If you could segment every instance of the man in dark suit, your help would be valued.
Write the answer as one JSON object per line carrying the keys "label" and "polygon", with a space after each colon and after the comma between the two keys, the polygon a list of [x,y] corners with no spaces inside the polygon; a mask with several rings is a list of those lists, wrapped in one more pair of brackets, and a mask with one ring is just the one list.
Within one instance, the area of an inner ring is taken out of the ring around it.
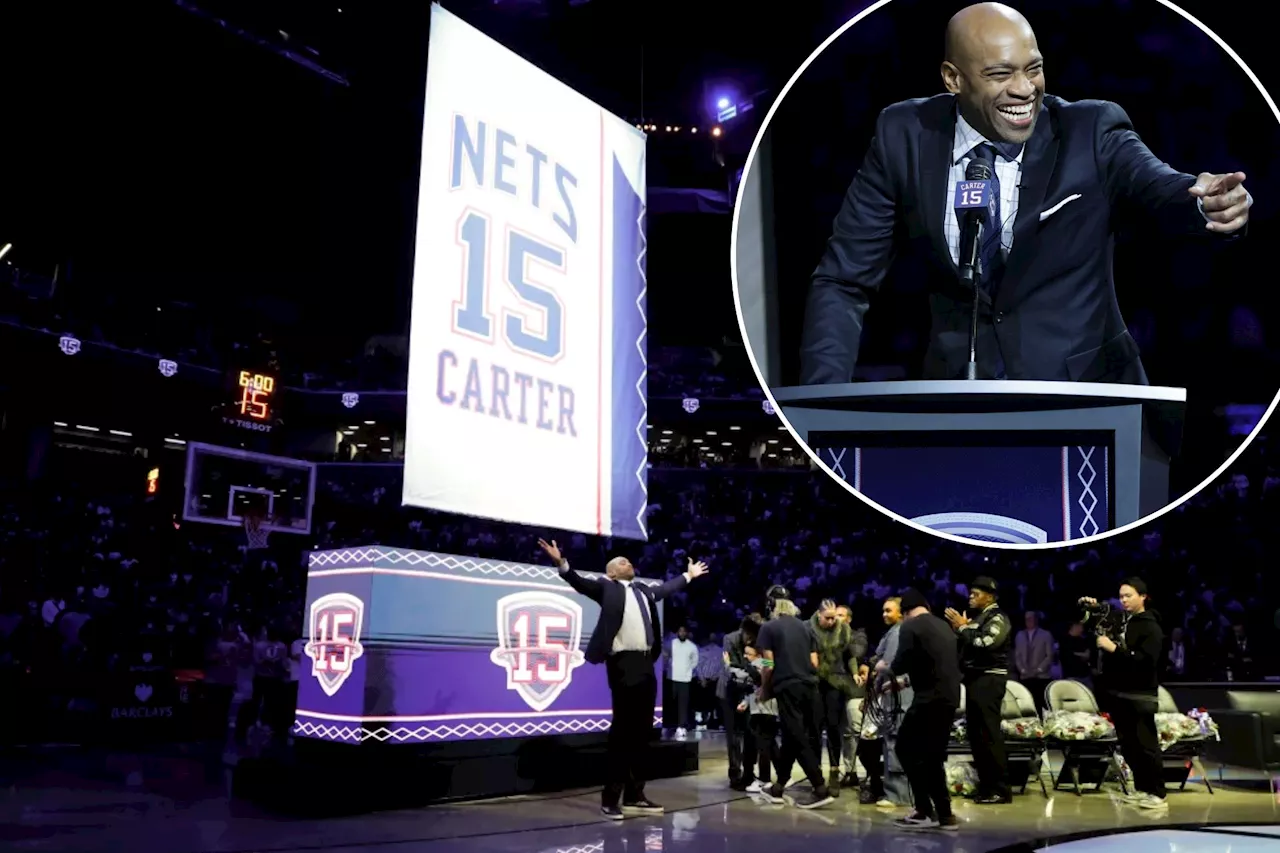
{"label": "man in dark suit", "polygon": [[836,219],[826,253],[813,276],[807,304],[801,356],[802,384],[843,383],[852,379],[866,310],[895,258],[914,254],[925,264],[933,327],[922,373],[931,380],[965,377],[974,289],[959,282],[959,224],[954,208],[954,190],[974,158],[988,162],[995,176],[980,248],[979,311],[976,359],[978,377],[1147,384],[1138,349],[1120,314],[1112,273],[1113,238],[1118,229],[1141,226],[1176,235],[1242,236],[1252,202],[1240,173],[1185,175],[1162,163],[1140,140],[1123,108],[1106,101],[1069,102],[1045,93],[1044,64],[1031,26],[1017,11],[996,3],[983,3],[961,10],[948,25],[942,76],[948,94],[896,103],[880,113],[873,140]]}
{"label": "man in dark suit", "polygon": [[576,591],[599,604],[601,611],[584,655],[586,662],[605,665],[612,698],[612,717],[608,740],[609,779],[602,792],[602,815],[618,821],[628,814],[662,814],[664,809],[646,798],[641,774],[645,751],[653,731],[657,684],[654,668],[662,653],[662,633],[656,604],[708,571],[706,564],[690,560],[685,573],[657,587],[634,583],[635,567],[624,557],[613,557],[606,566],[606,579],[584,576],[571,569],[556,543],[539,539],[539,545],[558,568],[561,577]]}

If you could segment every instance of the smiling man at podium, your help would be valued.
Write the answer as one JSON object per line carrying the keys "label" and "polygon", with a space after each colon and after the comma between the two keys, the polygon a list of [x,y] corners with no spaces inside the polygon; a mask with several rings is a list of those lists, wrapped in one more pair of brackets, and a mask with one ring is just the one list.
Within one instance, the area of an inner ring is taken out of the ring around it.
{"label": "smiling man at podium", "polygon": [[[986,2],[963,9],[949,22],[941,73],[947,94],[890,105],[879,117],[874,138],[836,218],[827,249],[813,277],[806,308],[801,355],[801,384],[849,383],[854,373],[866,310],[896,257],[915,253],[927,259],[932,323],[923,371],[924,379],[960,379],[969,375],[971,324],[976,309],[972,378],[1148,384],[1137,346],[1120,313],[1112,273],[1114,233],[1132,224],[1157,228],[1166,234],[1228,239],[1244,235],[1251,204],[1243,172],[1183,174],[1162,163],[1142,142],[1121,106],[1105,101],[1069,102],[1045,93],[1045,63],[1027,19],[1007,6]],[[974,226],[956,189],[979,173],[986,189],[980,227]]]}

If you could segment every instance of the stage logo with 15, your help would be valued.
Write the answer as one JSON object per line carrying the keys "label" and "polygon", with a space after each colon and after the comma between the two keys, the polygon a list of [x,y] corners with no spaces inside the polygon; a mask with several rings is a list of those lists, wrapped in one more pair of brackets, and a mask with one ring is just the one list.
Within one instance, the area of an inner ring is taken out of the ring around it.
{"label": "stage logo with 15", "polygon": [[555,593],[539,591],[525,591],[506,596],[496,602],[498,647],[491,651],[490,660],[507,672],[507,688],[515,691],[532,710],[540,712],[549,708],[571,683],[573,670],[585,662],[580,648],[583,617],[581,605],[569,598]]}
{"label": "stage logo with 15", "polygon": [[355,662],[363,655],[363,648],[360,641],[365,605],[361,599],[349,593],[332,593],[316,599],[310,607],[308,640],[303,652],[312,662],[311,672],[327,696],[334,696],[353,672]]}

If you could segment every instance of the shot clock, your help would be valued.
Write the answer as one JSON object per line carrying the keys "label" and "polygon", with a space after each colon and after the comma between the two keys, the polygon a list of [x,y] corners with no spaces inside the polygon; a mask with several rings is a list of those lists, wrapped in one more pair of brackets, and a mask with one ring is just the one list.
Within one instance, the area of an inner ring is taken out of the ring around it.
{"label": "shot clock", "polygon": [[276,385],[276,380],[274,376],[247,370],[242,370],[238,372],[237,384],[240,391],[238,405],[238,416],[256,421],[267,422],[272,419],[272,407]]}
{"label": "shot clock", "polygon": [[278,378],[274,373],[250,369],[232,371],[230,378],[231,399],[222,406],[222,420],[229,426],[261,433],[271,432],[279,420],[279,407]]}

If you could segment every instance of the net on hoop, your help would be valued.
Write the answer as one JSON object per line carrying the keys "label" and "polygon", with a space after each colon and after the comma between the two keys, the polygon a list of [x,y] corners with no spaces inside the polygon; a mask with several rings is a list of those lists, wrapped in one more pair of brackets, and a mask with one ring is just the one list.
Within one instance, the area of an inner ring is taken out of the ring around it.
{"label": "net on hoop", "polygon": [[260,512],[246,512],[242,519],[246,537],[246,550],[258,550],[267,548],[270,534],[270,530],[266,527],[267,517]]}

